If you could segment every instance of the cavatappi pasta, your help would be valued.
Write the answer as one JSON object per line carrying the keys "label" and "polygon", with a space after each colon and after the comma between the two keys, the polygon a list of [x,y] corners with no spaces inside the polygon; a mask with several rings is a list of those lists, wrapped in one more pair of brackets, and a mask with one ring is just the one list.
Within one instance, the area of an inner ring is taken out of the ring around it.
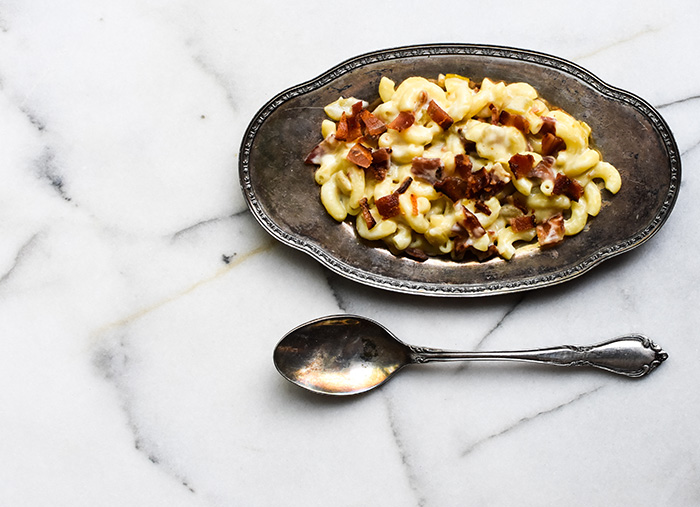
{"label": "cavatappi pasta", "polygon": [[560,243],[567,236],[578,234],[601,209],[602,189],[616,194],[621,187],[620,173],[589,145],[590,127],[562,110],[550,107],[530,84],[520,82],[508,84],[484,79],[479,85],[460,75],[448,74],[433,80],[413,76],[397,85],[385,76],[379,82],[380,103],[370,111],[367,102],[354,98],[340,98],[324,108],[328,118],[320,125],[324,140],[308,155],[306,162],[318,165],[315,174],[324,208],[338,222],[354,216],[358,234],[367,240],[382,240],[395,255],[403,253],[418,260],[444,255],[459,261],[467,256],[481,260],[496,254],[509,260],[519,248],[546,247]]}

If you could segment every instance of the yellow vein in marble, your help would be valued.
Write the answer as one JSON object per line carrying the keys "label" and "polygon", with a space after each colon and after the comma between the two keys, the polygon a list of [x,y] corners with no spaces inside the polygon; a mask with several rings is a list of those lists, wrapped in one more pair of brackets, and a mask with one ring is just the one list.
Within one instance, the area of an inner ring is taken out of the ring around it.
{"label": "yellow vein in marble", "polygon": [[272,249],[277,243],[269,239],[262,245],[246,253],[231,258],[230,261],[212,275],[196,282],[190,286],[176,294],[135,312],[128,316],[108,324],[98,329],[95,334],[98,335],[108,330],[129,324],[189,294],[204,286],[221,278],[241,264],[249,259]]}
{"label": "yellow vein in marble", "polygon": [[479,440],[462,450],[461,455],[462,458],[466,457],[475,451],[474,450],[486,443],[496,438],[515,430],[523,425],[543,416],[559,411],[564,408],[571,405],[600,390],[604,386],[599,386],[595,388],[581,393],[569,400],[553,407],[539,412],[533,415],[524,417],[496,433],[487,436]]}
{"label": "yellow vein in marble", "polygon": [[634,33],[624,38],[618,39],[589,53],[577,56],[574,60],[579,60],[592,57],[609,50],[617,46],[622,45],[649,34],[657,33],[662,31],[662,29],[658,27],[653,27],[649,26],[642,30]]}

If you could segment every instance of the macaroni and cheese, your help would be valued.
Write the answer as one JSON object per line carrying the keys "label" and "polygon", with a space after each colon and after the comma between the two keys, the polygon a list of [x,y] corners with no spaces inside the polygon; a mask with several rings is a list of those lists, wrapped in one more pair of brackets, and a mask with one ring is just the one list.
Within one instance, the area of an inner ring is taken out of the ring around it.
{"label": "macaroni and cheese", "polygon": [[397,85],[385,76],[378,85],[381,102],[371,109],[366,101],[341,97],[324,108],[328,117],[321,125],[323,140],[309,155],[305,162],[317,165],[315,176],[324,208],[338,222],[354,216],[357,233],[366,240],[382,240],[394,254],[404,254],[418,260],[444,255],[458,261],[469,257],[481,260],[497,255],[510,260],[519,248],[529,249],[553,246],[585,229],[589,216],[596,216],[601,209],[603,188],[614,194],[621,189],[620,173],[589,145],[591,127],[562,110],[551,107],[532,86],[524,82],[508,83],[485,79],[479,84],[457,74],[446,74],[435,80],[412,76]]}

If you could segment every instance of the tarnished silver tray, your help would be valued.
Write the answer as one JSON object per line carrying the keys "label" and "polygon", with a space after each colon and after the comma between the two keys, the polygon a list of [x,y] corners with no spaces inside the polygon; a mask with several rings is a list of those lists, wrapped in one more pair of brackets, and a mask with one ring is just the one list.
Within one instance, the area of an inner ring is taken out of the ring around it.
{"label": "tarnished silver tray", "polygon": [[[338,65],[317,78],[280,93],[259,110],[251,122],[242,141],[239,166],[241,185],[252,214],[271,235],[285,244],[306,252],[335,273],[368,285],[399,292],[437,296],[480,296],[519,291],[557,284],[579,276],[610,257],[629,251],[651,238],[665,222],[675,203],[681,176],[680,154],[672,133],[660,114],[641,98],[607,84],[576,64],[542,53],[513,48],[465,44],[438,44],[395,48],[362,55]],[[372,101],[378,96],[377,85],[383,74],[398,82],[412,75],[435,77],[440,73],[457,73],[480,81],[485,76],[496,80],[529,82],[552,103],[592,126],[594,144],[621,173],[623,184],[619,193],[610,199],[598,217],[590,219],[590,227],[553,249],[516,254],[509,262],[496,257],[485,262],[456,262],[446,259],[431,259],[423,263],[392,255],[387,249],[359,240],[351,223],[339,224],[328,215],[320,202],[319,189],[313,180],[314,167],[304,164],[305,155],[320,141],[320,123],[325,116],[322,108],[342,94]]]}

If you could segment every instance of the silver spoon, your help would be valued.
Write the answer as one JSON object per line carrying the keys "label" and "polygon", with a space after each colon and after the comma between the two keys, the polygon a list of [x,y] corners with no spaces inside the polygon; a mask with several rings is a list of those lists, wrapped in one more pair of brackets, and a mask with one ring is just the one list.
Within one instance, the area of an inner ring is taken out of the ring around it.
{"label": "silver spoon", "polygon": [[376,322],[356,315],[336,315],[315,320],[302,325],[289,332],[276,346],[273,357],[275,365],[280,374],[291,382],[314,392],[335,395],[359,394],[381,385],[406,365],[439,361],[495,360],[520,361],[566,366],[590,366],[632,377],[641,377],[651,372],[668,357],[667,353],[643,335],[631,334],[592,346],[565,346],[517,351],[483,352],[460,352],[421,347],[405,344],[384,327]]}

